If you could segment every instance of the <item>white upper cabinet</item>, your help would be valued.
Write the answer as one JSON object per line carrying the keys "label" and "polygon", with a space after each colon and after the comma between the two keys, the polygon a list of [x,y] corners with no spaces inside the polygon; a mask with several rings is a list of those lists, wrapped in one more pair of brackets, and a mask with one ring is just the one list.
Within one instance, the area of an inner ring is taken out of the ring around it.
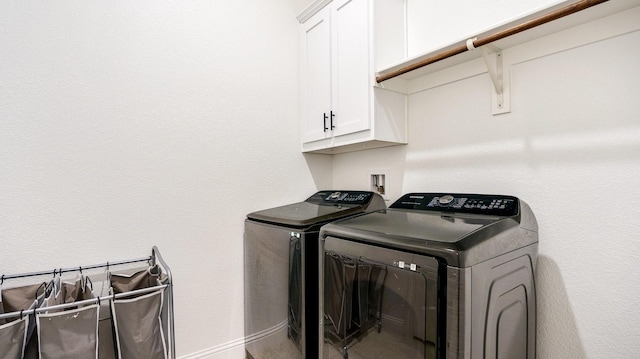
{"label": "white upper cabinet", "polygon": [[368,101],[370,62],[368,36],[369,31],[367,15],[368,11],[367,0],[338,0],[331,6],[334,23],[332,29],[332,38],[335,44],[333,54],[332,81],[335,85],[332,90],[332,107],[339,116],[335,121],[334,135],[338,136],[368,129],[369,125]]}
{"label": "white upper cabinet", "polygon": [[303,95],[302,100],[302,138],[303,142],[307,142],[319,140],[329,137],[331,133],[330,129],[331,91],[331,65],[332,61],[331,40],[330,8],[325,8],[303,24],[303,37],[302,58],[304,62],[305,79],[301,87]]}
{"label": "white upper cabinet", "polygon": [[[393,0],[336,0],[330,1],[317,1],[298,17],[301,23],[301,92],[302,118],[301,135],[303,152],[339,153],[406,143],[406,95],[375,86],[375,67],[376,57],[381,57],[385,60],[403,58],[403,49],[399,48],[397,55],[389,55],[389,51],[373,52],[376,45],[374,29],[383,27],[376,26],[374,14],[378,5],[382,9],[392,8]],[[396,11],[401,17],[402,1]]]}

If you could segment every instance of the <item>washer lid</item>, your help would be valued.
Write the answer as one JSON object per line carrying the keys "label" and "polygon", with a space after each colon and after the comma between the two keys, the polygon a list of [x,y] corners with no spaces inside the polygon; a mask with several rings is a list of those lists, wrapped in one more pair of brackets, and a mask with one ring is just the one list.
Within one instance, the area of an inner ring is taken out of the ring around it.
{"label": "washer lid", "polygon": [[289,226],[298,228],[302,228],[317,224],[322,224],[331,221],[362,213],[380,210],[387,208],[381,196],[372,192],[362,191],[321,191],[316,193],[303,202],[295,203],[251,213],[247,215],[248,219],[257,221]]}
{"label": "washer lid", "polygon": [[474,216],[449,216],[436,213],[428,213],[390,209],[386,211],[356,218],[340,221],[337,225],[347,228],[354,232],[372,232],[391,236],[408,238],[423,241],[455,244],[481,228],[492,224],[503,219],[498,217],[485,218]]}
{"label": "washer lid", "polygon": [[[340,221],[323,226],[321,230],[321,238],[333,237],[370,243],[383,247],[398,249],[435,256],[442,258],[450,265],[463,266],[471,265],[532,243],[537,242],[537,225],[528,205],[514,197],[458,194],[447,195],[422,193],[418,194],[413,193],[404,196],[386,210]],[[504,199],[510,204],[503,208],[486,205],[490,203],[502,203]]]}

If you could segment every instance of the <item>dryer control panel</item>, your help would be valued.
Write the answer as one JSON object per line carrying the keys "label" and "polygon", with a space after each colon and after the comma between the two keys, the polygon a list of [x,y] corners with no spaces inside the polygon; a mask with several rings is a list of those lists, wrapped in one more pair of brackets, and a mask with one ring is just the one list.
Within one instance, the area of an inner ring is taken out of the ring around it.
{"label": "dryer control panel", "polygon": [[512,216],[518,214],[519,203],[517,198],[512,196],[496,195],[472,194],[420,193],[410,193],[404,195],[388,208],[412,209],[430,211],[469,213],[489,215],[506,216]]}
{"label": "dryer control panel", "polygon": [[361,191],[321,191],[316,193],[307,199],[306,202],[317,204],[333,205],[338,204],[350,204],[359,205],[366,204],[372,199],[373,192]]}

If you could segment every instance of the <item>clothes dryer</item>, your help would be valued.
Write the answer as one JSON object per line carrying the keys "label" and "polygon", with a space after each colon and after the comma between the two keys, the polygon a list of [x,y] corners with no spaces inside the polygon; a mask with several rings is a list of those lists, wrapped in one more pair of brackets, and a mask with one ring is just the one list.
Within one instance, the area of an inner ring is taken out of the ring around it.
{"label": "clothes dryer", "polygon": [[536,359],[536,296],[534,276],[538,247],[538,227],[533,213],[526,203],[513,196],[468,194],[411,193],[403,196],[386,210],[327,224],[321,228],[322,262],[322,334],[321,354],[323,358],[349,357],[375,359],[411,358],[430,359]]}
{"label": "clothes dryer", "polygon": [[372,192],[358,191],[320,191],[301,202],[255,212],[248,214],[245,223],[244,244],[245,322],[246,358],[269,359],[318,358],[320,325],[319,298],[319,246],[318,237],[321,226],[339,219],[348,218],[387,208],[381,196]]}

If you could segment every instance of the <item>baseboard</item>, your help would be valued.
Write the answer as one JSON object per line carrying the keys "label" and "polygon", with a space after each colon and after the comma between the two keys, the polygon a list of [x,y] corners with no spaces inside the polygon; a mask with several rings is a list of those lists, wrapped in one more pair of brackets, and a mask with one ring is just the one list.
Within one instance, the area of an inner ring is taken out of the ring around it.
{"label": "baseboard", "polygon": [[243,338],[241,338],[203,350],[183,356],[178,357],[177,359],[240,359],[245,358],[245,344],[260,340],[281,330],[288,325],[288,321],[284,319],[284,321],[275,326]]}
{"label": "baseboard", "polygon": [[216,346],[183,356],[180,356],[176,359],[241,359],[245,357],[245,352],[244,348],[245,342],[245,338],[241,338],[225,343]]}

